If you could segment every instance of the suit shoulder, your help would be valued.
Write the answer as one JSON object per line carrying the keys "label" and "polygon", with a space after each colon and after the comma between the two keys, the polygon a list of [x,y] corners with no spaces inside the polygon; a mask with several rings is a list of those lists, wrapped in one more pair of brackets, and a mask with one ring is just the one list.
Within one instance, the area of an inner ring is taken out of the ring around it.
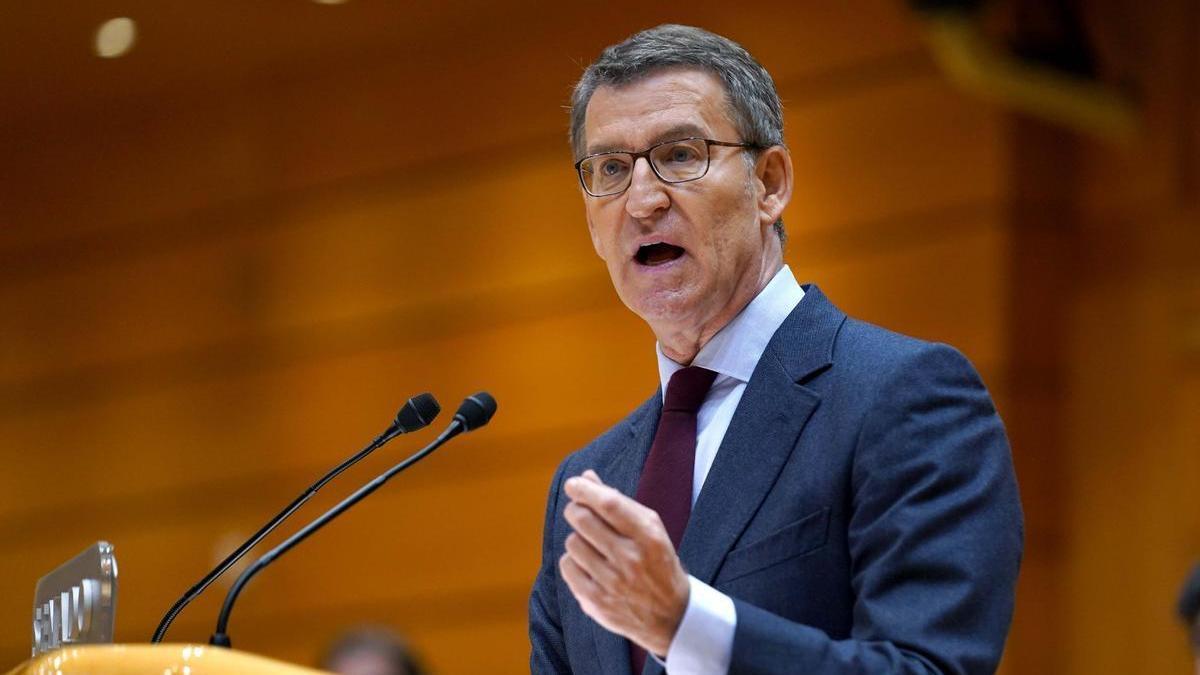
{"label": "suit shoulder", "polygon": [[877,382],[895,377],[899,373],[912,370],[957,371],[976,376],[974,367],[960,351],[947,344],[929,341],[906,335],[848,316],[835,340],[833,356],[834,361],[843,374],[849,374],[870,382]]}

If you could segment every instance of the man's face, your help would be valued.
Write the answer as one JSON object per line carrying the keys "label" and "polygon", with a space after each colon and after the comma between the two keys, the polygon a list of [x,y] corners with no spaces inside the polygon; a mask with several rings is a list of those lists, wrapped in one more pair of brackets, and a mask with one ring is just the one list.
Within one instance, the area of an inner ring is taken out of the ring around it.
{"label": "man's face", "polygon": [[[764,189],[743,158],[744,149],[712,146],[708,174],[693,182],[666,184],[656,177],[645,158],[637,160],[630,187],[620,195],[599,198],[584,195],[589,230],[597,253],[605,261],[617,293],[630,309],[643,318],[662,340],[665,333],[702,332],[714,321],[723,326],[757,291],[771,261],[767,251],[779,252],[770,221],[757,205]],[[715,76],[703,70],[676,68],[659,71],[625,86],[596,88],[587,107],[585,124],[586,154],[607,151],[640,151],[656,143],[692,136],[731,142],[743,142],[727,114],[723,83]]]}

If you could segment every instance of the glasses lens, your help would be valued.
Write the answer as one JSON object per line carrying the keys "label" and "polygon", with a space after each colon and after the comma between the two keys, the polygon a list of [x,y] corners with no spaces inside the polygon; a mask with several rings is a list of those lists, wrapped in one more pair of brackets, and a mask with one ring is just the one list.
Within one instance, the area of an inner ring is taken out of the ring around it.
{"label": "glasses lens", "polygon": [[579,173],[588,192],[595,196],[602,196],[622,192],[629,184],[633,162],[631,156],[626,153],[607,153],[586,159],[580,164]]}
{"label": "glasses lens", "polygon": [[690,139],[665,143],[654,148],[650,153],[649,158],[660,177],[667,182],[682,182],[696,179],[704,175],[708,167],[708,146],[703,139]]}

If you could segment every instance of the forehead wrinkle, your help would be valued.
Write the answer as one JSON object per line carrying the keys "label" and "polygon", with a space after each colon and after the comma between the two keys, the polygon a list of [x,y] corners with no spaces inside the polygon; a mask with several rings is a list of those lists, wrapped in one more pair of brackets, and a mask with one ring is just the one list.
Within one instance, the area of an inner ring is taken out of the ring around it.
{"label": "forehead wrinkle", "polygon": [[640,152],[657,144],[670,141],[696,137],[703,138],[707,136],[708,132],[703,126],[693,123],[681,123],[647,137],[647,145],[641,148],[636,148],[605,144],[599,144],[593,147],[589,147],[586,154],[590,155],[613,152]]}
{"label": "forehead wrinkle", "polygon": [[[701,73],[708,82],[695,83],[653,82],[658,78],[653,75],[620,86],[604,85],[596,89],[589,103],[584,130],[585,138],[596,139],[586,145],[585,155],[616,151],[635,151],[660,141],[689,136],[710,136],[721,121],[735,130],[727,110],[727,97],[722,84],[711,74]],[[592,109],[597,102],[614,112],[597,128],[596,123],[597,116]],[[691,119],[681,118],[677,111],[684,108],[691,113]],[[605,138],[608,132],[621,138]],[[635,142],[642,143],[639,148],[629,147]],[[711,119],[715,113],[719,119]]]}

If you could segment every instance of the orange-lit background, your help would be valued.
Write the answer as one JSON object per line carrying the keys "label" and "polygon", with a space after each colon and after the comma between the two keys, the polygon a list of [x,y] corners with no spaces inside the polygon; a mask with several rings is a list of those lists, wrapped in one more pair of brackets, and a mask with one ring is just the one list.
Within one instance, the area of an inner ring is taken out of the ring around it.
{"label": "orange-lit background", "polygon": [[[303,1],[5,3],[0,9],[0,520],[0,671],[28,657],[30,607],[36,578],[99,538],[113,542],[121,568],[117,640],[144,642],[174,598],[307,484],[380,431],[404,397],[430,389],[452,410],[464,394],[486,387],[501,403],[494,422],[401,477],[251,583],[230,623],[236,647],[307,665],[341,627],[370,621],[403,629],[438,673],[522,672],[526,667],[525,598],[537,564],[545,491],[557,460],[623,415],[656,386],[652,334],[619,304],[588,241],[565,135],[569,88],[603,46],[663,20],[697,24],[739,40],[773,73],[784,101],[798,189],[787,215],[789,264],[851,314],[900,331],[958,345],[981,369],[1010,428],[1026,512],[1028,545],[1004,673],[1184,673],[1190,666],[1184,634],[1172,617],[1176,589],[1200,549],[1200,17],[1195,1],[1079,3],[1108,77],[1139,92],[1145,129],[1130,145],[1118,146],[1022,117],[958,91],[933,64],[914,16],[900,0],[737,3],[695,0],[671,11],[646,3],[403,3],[357,0],[331,7]],[[309,519],[428,438],[401,439],[331,485],[299,514]],[[91,33],[111,16],[135,17],[140,37],[128,56],[105,61],[91,54]],[[171,640],[206,641],[228,579],[180,615]]]}

